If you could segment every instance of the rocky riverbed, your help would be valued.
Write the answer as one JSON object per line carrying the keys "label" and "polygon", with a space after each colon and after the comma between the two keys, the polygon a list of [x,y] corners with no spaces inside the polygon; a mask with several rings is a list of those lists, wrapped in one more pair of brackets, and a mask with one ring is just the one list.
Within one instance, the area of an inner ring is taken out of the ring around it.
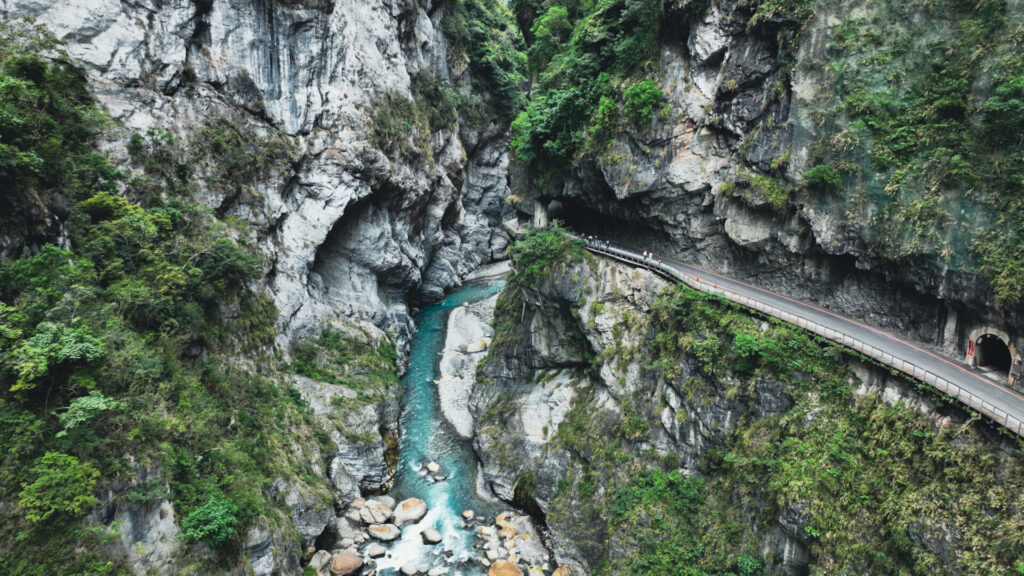
{"label": "rocky riverbed", "polygon": [[[417,330],[412,340],[407,373],[402,379],[401,440],[394,485],[387,495],[344,498],[340,514],[305,553],[305,563],[321,576],[419,574],[520,576],[558,573],[540,531],[529,516],[511,509],[491,493],[491,487],[478,472],[479,463],[470,438],[473,428],[466,406],[477,366],[486,353],[496,295],[502,290],[506,264],[486,267],[473,276],[470,283],[441,302],[424,308],[416,318]],[[457,383],[447,387],[440,382]]]}
{"label": "rocky riverbed", "polygon": [[[460,555],[448,545],[430,520],[429,509],[423,500],[410,498],[397,503],[389,496],[355,499],[336,521],[331,544],[325,548],[309,547],[305,555],[306,564],[320,576],[376,575],[395,572],[405,575],[425,574],[429,576],[439,576],[456,572],[481,574],[486,571],[490,576],[522,576],[527,573],[533,576],[550,573],[560,576],[569,576],[568,568],[553,569],[549,562],[549,555],[530,517],[514,511],[507,511],[490,518],[476,515],[471,509],[462,512],[463,523],[461,529],[472,536],[474,554],[470,556]],[[417,536],[424,544],[436,548],[433,558],[404,561],[392,550],[392,543],[404,536]]]}

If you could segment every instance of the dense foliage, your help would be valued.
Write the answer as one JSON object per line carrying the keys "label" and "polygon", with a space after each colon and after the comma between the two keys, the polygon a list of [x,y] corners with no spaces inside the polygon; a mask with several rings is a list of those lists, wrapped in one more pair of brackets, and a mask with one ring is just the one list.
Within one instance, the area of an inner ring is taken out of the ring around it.
{"label": "dense foliage", "polygon": [[[106,124],[104,117],[93,105],[84,74],[57,50],[57,41],[23,22],[0,21],[0,191],[0,233],[23,229],[31,237],[43,237],[48,231],[48,223],[38,215],[44,211],[46,197],[58,189],[65,197],[81,199],[82,195],[98,190],[112,190],[115,182],[120,176],[102,155],[96,154],[89,142],[91,136]],[[51,54],[51,58],[43,58],[42,51]]]}
{"label": "dense foliage", "polygon": [[[485,107],[473,106],[465,111],[470,119],[480,122],[512,118],[522,105],[523,96],[522,92],[526,62],[521,35],[506,4],[501,0],[452,0],[445,5],[444,31],[449,43],[449,58],[467,60],[475,87],[483,89],[488,95]],[[454,68],[461,68],[456,61]]]}
{"label": "dense foliage", "polygon": [[292,342],[291,347],[292,362],[290,368],[295,373],[319,381],[342,385],[364,396],[374,398],[381,396],[387,389],[397,386],[398,380],[394,370],[396,354],[395,345],[388,340],[375,345],[365,342],[370,338],[364,334],[361,339],[345,335],[330,329],[325,329],[315,338],[299,339]]}
{"label": "dense foliage", "polygon": [[228,541],[237,534],[239,521],[238,517],[239,509],[234,503],[220,495],[212,495],[206,503],[196,508],[186,517],[181,521],[182,537],[189,541],[201,541],[211,546],[219,546]]}
{"label": "dense foliage", "polygon": [[808,104],[807,116],[822,127],[822,136],[813,151],[811,162],[830,166],[846,184],[846,210],[864,220],[863,235],[874,250],[892,259],[922,257],[939,266],[979,271],[991,281],[998,304],[1016,303],[1024,286],[1024,141],[1020,135],[1024,89],[1024,34],[1010,5],[1003,0],[964,1],[944,0],[931,5],[925,18],[919,18],[919,5],[904,3],[873,4],[865,13],[847,18],[832,32],[827,61],[820,69],[829,88]]}
{"label": "dense foliage", "polygon": [[[140,176],[129,179],[92,150],[91,140],[109,124],[94,105],[82,75],[59,53],[56,41],[24,23],[2,23],[0,27],[0,186],[4,218],[29,212],[59,196],[70,204],[68,247],[41,245],[21,257],[0,261],[0,464],[0,503],[5,517],[0,526],[0,571],[9,574],[114,574],[122,568],[99,557],[102,542],[116,536],[116,527],[97,526],[83,518],[105,497],[97,488],[112,481],[130,481],[140,474],[151,479],[131,490],[131,500],[142,505],[170,498],[181,517],[184,539],[227,548],[260,516],[273,515],[270,479],[304,474],[306,463],[289,461],[289,444],[299,438],[314,443],[323,440],[310,433],[311,414],[295,392],[283,389],[257,371],[260,347],[272,341],[277,313],[271,301],[248,287],[259,275],[262,263],[249,247],[246,226],[180,198],[196,186],[196,166],[224,164],[255,178],[266,171],[274,153],[254,164],[246,160],[258,150],[285,153],[287,142],[258,143],[227,122],[199,129],[201,145],[187,153],[173,135],[157,130],[127,142]],[[228,175],[213,168],[213,183],[229,187]]]}
{"label": "dense foliage", "polygon": [[583,252],[583,241],[568,235],[566,231],[557,220],[550,228],[528,228],[523,235],[510,249],[514,272],[512,282],[519,286],[531,286],[550,274],[555,266],[581,259]]}
{"label": "dense foliage", "polygon": [[90,464],[81,462],[75,457],[60,453],[48,452],[40,458],[30,471],[35,480],[28,484],[23,484],[18,503],[20,507],[27,511],[26,518],[29,522],[38,523],[58,513],[73,519],[98,502],[93,493],[100,473]]}
{"label": "dense foliage", "polygon": [[[912,406],[860,385],[867,360],[795,327],[758,316],[714,296],[679,286],[664,289],[646,315],[620,309],[611,327],[612,345],[594,355],[592,368],[578,372],[574,405],[560,425],[548,450],[568,452],[571,464],[545,511],[548,524],[571,537],[584,555],[604,559],[597,574],[755,575],[781,559],[761,556],[767,533],[780,526],[811,552],[810,574],[925,573],[1014,574],[1024,550],[1024,457],[1013,439],[997,447],[988,427],[971,417],[966,424],[939,426]],[[694,466],[688,455],[659,447],[671,425],[674,419],[680,437],[698,436],[699,476],[686,478],[676,472],[681,465]],[[599,297],[572,272],[581,294],[573,319],[586,307],[591,317],[605,310],[607,291]],[[511,336],[522,329],[518,304],[495,336],[496,348],[517,344]],[[916,391],[956,417],[959,408],[926,386]],[[538,286],[569,284],[569,270],[557,269],[534,282]],[[510,462],[535,486],[544,469]],[[594,383],[593,375],[623,374],[617,385]],[[499,394],[488,414],[511,410]],[[893,374],[893,384],[913,391],[916,385]],[[490,434],[503,424],[496,415],[483,432]],[[559,306],[542,298],[545,313],[556,314]],[[643,377],[626,379],[636,365]]]}
{"label": "dense foliage", "polygon": [[[529,68],[533,77],[532,97],[526,108],[512,123],[513,138],[511,146],[519,160],[529,164],[542,176],[555,174],[570,167],[587,153],[602,154],[626,118],[639,128],[649,123],[661,98],[661,91],[652,80],[629,81],[653,72],[658,51],[658,37],[662,15],[662,0],[557,0],[551,1],[523,0],[512,4],[521,26],[529,25]],[[619,111],[623,101],[626,111]]]}

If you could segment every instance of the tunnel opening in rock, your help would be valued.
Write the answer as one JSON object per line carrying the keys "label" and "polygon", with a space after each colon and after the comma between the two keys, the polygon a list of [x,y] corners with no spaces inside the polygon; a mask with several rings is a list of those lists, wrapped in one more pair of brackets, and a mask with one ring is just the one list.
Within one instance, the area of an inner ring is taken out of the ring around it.
{"label": "tunnel opening in rock", "polygon": [[593,235],[599,238],[614,241],[624,246],[645,244],[657,235],[656,231],[645,225],[620,217],[604,213],[593,209],[574,199],[561,197],[550,200],[547,204],[547,213],[550,220],[561,220],[566,227],[582,235]]}
{"label": "tunnel opening in rock", "polygon": [[1011,361],[1011,355],[1007,344],[999,337],[993,334],[985,334],[978,338],[976,342],[977,348],[978,366],[991,370],[1008,373]]}

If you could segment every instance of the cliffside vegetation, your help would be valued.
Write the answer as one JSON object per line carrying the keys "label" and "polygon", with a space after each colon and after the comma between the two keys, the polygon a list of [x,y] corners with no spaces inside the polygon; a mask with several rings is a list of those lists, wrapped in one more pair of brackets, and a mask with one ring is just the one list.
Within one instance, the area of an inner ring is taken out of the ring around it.
{"label": "cliffside vegetation", "polygon": [[452,67],[457,70],[468,65],[476,90],[487,93],[487,100],[481,102],[471,101],[465,102],[464,114],[472,123],[479,124],[502,119],[507,120],[515,115],[523,103],[523,87],[526,59],[523,49],[522,37],[506,4],[500,0],[452,0],[447,3],[443,29],[449,44],[449,57]]}
{"label": "cliffside vegetation", "polygon": [[[825,61],[808,62],[807,66],[824,84],[804,112],[821,126],[821,137],[812,149],[811,164],[826,164],[843,178],[848,209],[859,211],[867,204],[874,212],[865,231],[875,250],[893,259],[925,253],[942,265],[982,272],[992,283],[998,303],[1015,304],[1024,288],[1024,183],[1024,140],[1017,129],[1024,120],[1024,32],[1019,25],[1019,8],[1002,0],[971,2],[948,0],[931,5],[926,18],[917,18],[918,5],[903,3],[877,3],[858,16],[846,16],[831,33]],[[828,13],[836,9],[834,4],[822,2],[818,9]]]}
{"label": "cliffside vegetation", "polygon": [[[952,269],[978,275],[991,283],[996,307],[1014,307],[1024,289],[1024,144],[1017,129],[1024,118],[1024,34],[1019,25],[1021,8],[1015,2],[944,0],[926,5],[903,2],[839,2],[832,0],[780,0],[664,3],[659,0],[516,0],[510,4],[526,37],[531,88],[526,108],[513,122],[512,150],[542,191],[555,175],[590,182],[589,166],[644,165],[651,152],[670,162],[672,145],[653,145],[639,135],[681,132],[686,119],[672,117],[672,112],[694,114],[694,139],[707,130],[731,140],[731,175],[709,177],[707,185],[730,197],[735,190],[751,206],[784,214],[807,208],[841,215],[833,225],[864,242],[856,250],[880,261],[913,263],[940,275]],[[624,136],[639,151],[609,155],[609,143]],[[703,44],[716,53],[705,62],[698,57]],[[700,32],[692,26],[708,15],[714,20]],[[693,113],[693,103],[706,100],[702,114]],[[672,73],[659,68],[668,61]]]}
{"label": "cliffside vegetation", "polygon": [[[100,524],[97,506],[152,505],[165,498],[173,503],[185,541],[221,549],[225,563],[233,561],[243,534],[259,517],[278,518],[270,485],[274,478],[307,474],[310,463],[293,456],[292,442],[334,449],[326,435],[313,432],[311,413],[296,391],[279,385],[266,368],[275,362],[264,351],[275,335],[275,305],[249,287],[260,276],[262,261],[250,249],[246,225],[189,202],[182,193],[193,176],[169,133],[133,137],[129,145],[142,176],[131,179],[92,149],[92,141],[110,123],[94,105],[81,72],[70,64],[52,38],[19,22],[0,26],[0,182],[5,227],[54,198],[64,198],[69,206],[67,246],[46,245],[0,263],[0,450],[0,571],[9,574],[121,574],[125,567],[103,554],[102,543],[118,538],[118,526]],[[233,140],[231,126],[206,132],[215,140],[207,152],[218,162],[229,154],[246,154],[247,144]],[[112,503],[100,488],[114,484],[125,488]]]}
{"label": "cliffside vegetation", "polygon": [[533,81],[530,101],[512,124],[513,138],[511,146],[518,159],[532,166],[542,179],[567,169],[587,154],[602,154],[618,131],[627,125],[627,120],[638,125],[649,124],[662,95],[656,84],[646,76],[655,73],[662,11],[662,0],[600,0],[596,2],[515,0],[511,6],[529,41],[529,67]]}
{"label": "cliffside vegetation", "polygon": [[[540,477],[560,479],[545,509],[547,523],[589,559],[598,574],[764,574],[809,564],[809,573],[1016,574],[1024,554],[1024,455],[1019,442],[968,415],[963,422],[959,406],[894,374],[883,397],[878,381],[861,381],[873,369],[881,379],[890,377],[862,358],[789,325],[761,318],[737,306],[680,285],[663,290],[646,315],[609,288],[609,276],[598,282],[592,264],[569,267],[554,268],[536,281],[528,302],[540,301],[548,315],[564,303],[576,311],[566,319],[579,333],[562,338],[594,343],[602,330],[611,330],[612,345],[591,352],[592,366],[580,369],[574,404],[539,461],[523,468],[517,452],[509,452],[518,475],[535,491]],[[492,357],[506,356],[514,381],[545,382],[521,363],[549,353],[561,359],[569,348],[540,352],[515,339],[538,311],[521,311],[516,305],[496,336]],[[515,446],[516,438],[499,431],[509,427],[497,415],[484,432],[495,435],[490,446]],[[495,414],[514,413],[515,397],[497,394]],[[921,413],[922,396],[954,419]],[[784,559],[779,539],[792,541],[809,556],[791,548]],[[679,467],[686,467],[697,475],[681,476]],[[779,554],[763,555],[765,545]]]}

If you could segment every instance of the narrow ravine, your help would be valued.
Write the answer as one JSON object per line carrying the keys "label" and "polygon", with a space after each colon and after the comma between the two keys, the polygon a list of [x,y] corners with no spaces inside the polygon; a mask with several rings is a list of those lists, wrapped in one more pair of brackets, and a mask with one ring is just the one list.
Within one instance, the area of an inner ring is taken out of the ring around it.
{"label": "narrow ravine", "polygon": [[[446,574],[466,575],[486,573],[486,567],[471,559],[480,552],[473,548],[475,540],[473,525],[495,516],[508,508],[503,502],[482,497],[477,488],[477,461],[470,439],[460,435],[442,413],[436,383],[439,377],[439,363],[446,342],[448,316],[454,308],[493,297],[503,288],[505,280],[493,277],[469,284],[450,295],[441,302],[424,308],[416,317],[417,331],[412,339],[408,371],[402,380],[403,400],[401,419],[402,435],[396,483],[390,495],[398,501],[408,498],[419,498],[425,501],[429,511],[419,524],[405,527],[401,538],[390,545],[386,556],[377,560],[378,574],[399,574],[402,567],[411,566],[447,569]],[[433,526],[444,540],[438,545],[424,545],[420,532]],[[472,510],[476,521],[471,525],[462,517],[465,510]],[[437,463],[437,472],[427,471],[428,463]]]}

